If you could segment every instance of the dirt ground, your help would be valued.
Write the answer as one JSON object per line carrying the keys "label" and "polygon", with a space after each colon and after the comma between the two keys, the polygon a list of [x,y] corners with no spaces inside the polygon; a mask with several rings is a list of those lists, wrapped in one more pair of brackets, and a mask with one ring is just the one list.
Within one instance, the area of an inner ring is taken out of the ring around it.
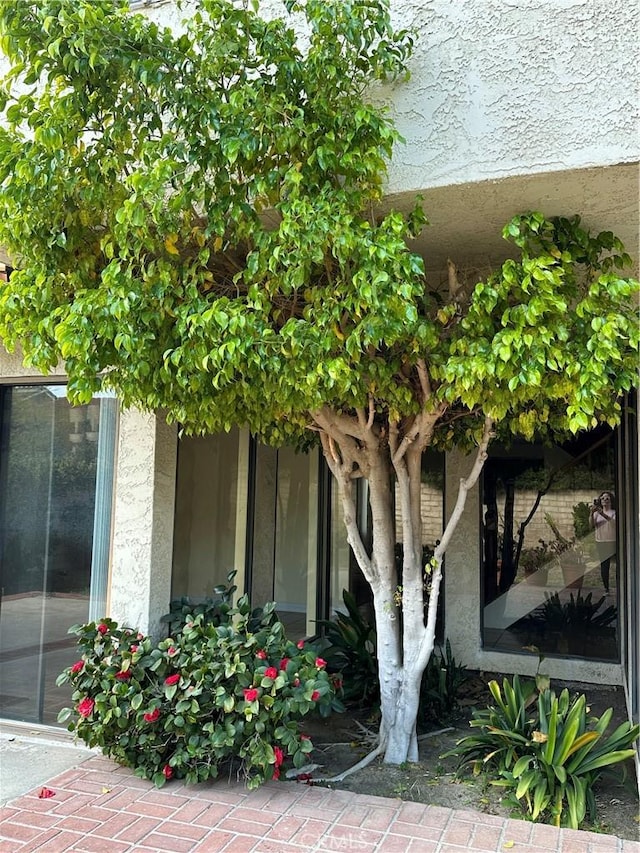
{"label": "dirt ground", "polygon": [[[484,777],[474,777],[470,772],[460,778],[456,777],[457,758],[442,758],[442,754],[452,748],[456,741],[470,732],[468,723],[473,707],[481,708],[492,702],[485,683],[496,675],[483,673],[472,673],[463,687],[459,709],[451,720],[436,725],[420,739],[420,759],[418,763],[398,766],[384,765],[379,758],[339,783],[317,783],[351,791],[460,809],[465,808],[495,815],[524,818],[521,813],[512,811],[501,799],[502,789],[491,785]],[[312,778],[331,777],[356,764],[370,749],[373,742],[364,729],[376,730],[376,721],[368,719],[365,712],[348,711],[342,715],[336,715],[327,720],[316,720],[304,726],[312,737],[315,748],[310,760],[320,766],[312,772]],[[631,840],[640,840],[640,825],[637,781],[633,761],[627,761],[623,770],[620,764],[604,773],[595,788],[598,815],[596,824],[581,827]],[[551,687],[558,693],[566,685],[572,693],[585,693],[592,715],[599,716],[609,707],[615,708],[609,734],[619,722],[627,719],[623,689],[554,681]]]}

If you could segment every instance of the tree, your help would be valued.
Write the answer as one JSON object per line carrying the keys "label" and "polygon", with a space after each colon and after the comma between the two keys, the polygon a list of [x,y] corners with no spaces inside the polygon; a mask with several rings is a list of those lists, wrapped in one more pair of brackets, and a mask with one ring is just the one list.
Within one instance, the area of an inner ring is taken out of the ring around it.
{"label": "tree", "polygon": [[[11,63],[3,94],[4,126],[0,134],[0,242],[8,247],[19,268],[0,292],[0,332],[9,348],[20,342],[27,361],[45,373],[64,358],[71,401],[86,402],[101,385],[115,389],[124,404],[163,410],[189,433],[227,430],[237,422],[270,443],[319,441],[340,490],[349,543],[373,592],[378,638],[382,714],[379,749],[392,764],[417,758],[416,717],[421,676],[432,651],[443,555],[494,435],[573,432],[618,419],[620,394],[633,386],[639,334],[630,302],[638,284],[620,274],[629,259],[612,233],[589,236],[576,217],[551,221],[536,213],[519,216],[505,228],[519,255],[471,288],[460,282],[451,263],[448,293],[429,288],[422,259],[407,247],[424,223],[422,211],[379,213],[386,165],[399,138],[388,113],[366,99],[373,84],[405,75],[412,45],[410,34],[392,30],[386,0],[326,4],[325,0],[284,0],[286,19],[264,20],[240,2],[201,0],[179,35],[128,12],[121,0],[17,0],[0,8],[3,48]],[[429,566],[421,564],[420,457],[428,446],[475,448],[475,461]],[[368,480],[373,544],[367,551],[355,521],[354,484],[358,477]],[[398,491],[404,548],[400,585],[394,557],[393,483]]]}

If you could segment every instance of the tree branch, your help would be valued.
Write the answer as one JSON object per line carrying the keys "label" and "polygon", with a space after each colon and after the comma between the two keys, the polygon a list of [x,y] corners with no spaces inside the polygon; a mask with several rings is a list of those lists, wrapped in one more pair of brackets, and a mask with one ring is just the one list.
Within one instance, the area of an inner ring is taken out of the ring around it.
{"label": "tree branch", "polygon": [[419,359],[416,366],[423,396],[423,405],[431,398],[432,391],[429,374],[426,363],[423,359]]}
{"label": "tree branch", "polygon": [[371,560],[362,540],[357,523],[357,509],[353,495],[352,474],[352,463],[348,461],[341,461],[337,455],[332,456],[332,445],[333,439],[326,431],[320,430],[320,437],[324,455],[328,465],[337,482],[343,508],[344,522],[347,532],[347,540],[352,549],[358,565],[369,583],[374,584],[375,576]]}
{"label": "tree branch", "polygon": [[333,777],[328,777],[313,779],[313,782],[331,783],[340,782],[357,771],[367,766],[378,756],[384,751],[385,747],[381,742],[379,745],[365,756],[356,764],[339,774]]}
{"label": "tree branch", "polygon": [[451,302],[455,301],[460,291],[460,286],[457,274],[457,268],[451,259],[447,260],[449,296]]}
{"label": "tree branch", "polygon": [[374,423],[375,413],[375,404],[373,395],[369,393],[369,415],[366,427],[369,432],[372,428]]}
{"label": "tree branch", "polygon": [[494,420],[487,416],[485,420],[482,438],[479,444],[474,463],[468,476],[460,480],[458,495],[455,506],[443,533],[440,543],[436,547],[434,556],[440,561],[443,557],[452,535],[459,521],[465,506],[467,494],[477,481],[481,472],[488,453],[488,447],[491,440],[494,436]]}

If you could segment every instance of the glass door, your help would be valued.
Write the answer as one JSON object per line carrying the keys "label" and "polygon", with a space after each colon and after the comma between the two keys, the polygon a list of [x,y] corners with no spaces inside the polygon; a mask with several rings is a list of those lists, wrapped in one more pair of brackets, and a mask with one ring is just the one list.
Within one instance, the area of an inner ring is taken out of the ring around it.
{"label": "glass door", "polygon": [[0,487],[0,716],[34,723],[55,724],[59,709],[69,702],[68,690],[54,685],[59,672],[75,659],[75,638],[67,633],[70,626],[105,613],[117,407],[116,400],[104,397],[74,409],[66,402],[64,386],[38,386],[1,388]]}
{"label": "glass door", "polygon": [[316,634],[319,551],[318,553],[318,497],[319,459],[317,453],[298,453],[288,446],[277,450],[258,444],[256,450],[251,577],[251,602],[256,606],[272,600],[276,602],[278,615],[286,627],[288,635],[294,638]]}

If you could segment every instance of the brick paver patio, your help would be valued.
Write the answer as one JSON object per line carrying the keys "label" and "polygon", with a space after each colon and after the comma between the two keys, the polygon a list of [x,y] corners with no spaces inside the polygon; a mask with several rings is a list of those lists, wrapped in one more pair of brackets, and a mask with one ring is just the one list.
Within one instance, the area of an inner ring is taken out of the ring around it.
{"label": "brick paver patio", "polygon": [[103,757],[95,756],[47,782],[46,787],[55,792],[53,797],[39,798],[40,788],[11,802],[0,811],[0,853],[27,853],[31,851],[91,853],[301,853],[459,853],[466,851],[477,853],[548,853],[640,853],[640,843],[587,832],[566,830],[467,811],[455,810],[292,783],[270,783],[253,792],[225,780],[190,787],[174,780],[160,790]]}

